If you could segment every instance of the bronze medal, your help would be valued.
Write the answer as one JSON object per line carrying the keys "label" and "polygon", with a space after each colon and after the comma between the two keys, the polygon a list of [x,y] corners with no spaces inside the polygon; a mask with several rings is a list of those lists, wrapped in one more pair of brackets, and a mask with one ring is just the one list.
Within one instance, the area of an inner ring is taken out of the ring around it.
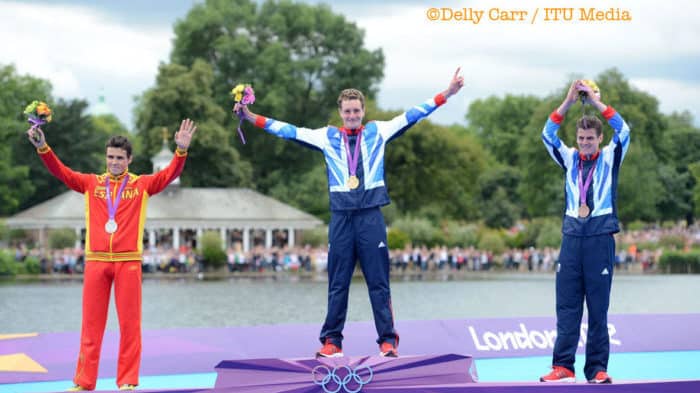
{"label": "bronze medal", "polygon": [[348,178],[347,185],[349,189],[355,189],[359,187],[359,180],[357,176],[353,175]]}
{"label": "bronze medal", "polygon": [[582,218],[588,217],[588,216],[590,213],[590,209],[586,204],[582,204],[579,208],[579,217]]}

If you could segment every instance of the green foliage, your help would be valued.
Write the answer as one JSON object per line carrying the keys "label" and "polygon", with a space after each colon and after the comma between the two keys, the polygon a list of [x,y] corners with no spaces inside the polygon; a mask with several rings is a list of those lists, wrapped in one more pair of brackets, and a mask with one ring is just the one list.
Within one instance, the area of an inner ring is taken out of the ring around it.
{"label": "green foliage", "polygon": [[627,224],[625,229],[629,231],[638,231],[643,230],[645,229],[647,225],[644,221],[639,220],[635,220]]}
{"label": "green foliage", "polygon": [[29,234],[26,230],[22,229],[10,229],[8,237],[10,241],[24,241],[29,240]]}
{"label": "green foliage", "polygon": [[499,231],[495,230],[485,230],[481,235],[477,245],[477,248],[481,250],[489,250],[495,254],[499,254],[503,252],[506,248],[506,244],[504,240]]}
{"label": "green foliage", "polygon": [[6,224],[4,219],[0,219],[0,242],[7,240],[8,240],[10,231]]}
{"label": "green foliage", "polygon": [[683,250],[685,246],[686,242],[686,238],[681,234],[669,234],[662,236],[659,240],[658,244],[667,250]]}
{"label": "green foliage", "polygon": [[659,269],[664,272],[674,274],[683,274],[687,273],[700,274],[700,252],[680,253],[682,252],[664,252],[661,257],[659,263]]}
{"label": "green foliage", "polygon": [[225,265],[227,257],[222,245],[222,241],[219,232],[215,231],[207,231],[202,234],[199,242],[201,255],[203,256],[203,261],[205,268],[217,269]]}
{"label": "green foliage", "polygon": [[448,221],[444,227],[445,236],[445,244],[449,247],[461,247],[465,248],[477,245],[479,229],[477,225],[471,224],[461,224],[455,221]]}
{"label": "green foliage", "polygon": [[440,231],[428,220],[424,218],[419,218],[405,217],[407,218],[398,219],[393,225],[393,227],[408,235],[410,241],[414,246],[423,245],[430,247],[434,245],[444,243]]}
{"label": "green foliage", "polygon": [[24,265],[24,272],[22,273],[28,274],[37,275],[41,273],[40,261],[35,257],[31,256],[28,256],[21,265]]}
{"label": "green foliage", "polygon": [[492,166],[484,170],[479,178],[478,185],[480,192],[479,199],[481,214],[485,224],[489,227],[494,228],[509,228],[520,218],[521,214],[520,202],[517,195],[517,187],[520,182],[520,172],[514,168],[505,166]]}
{"label": "green foliage", "polygon": [[0,65],[0,215],[6,215],[14,213],[22,206],[24,202],[35,190],[28,165],[17,161],[22,159],[22,153],[17,151],[13,147],[20,141],[29,146],[25,132],[29,127],[23,111],[27,104],[38,98],[50,102],[54,101],[50,94],[51,86],[48,81],[30,76],[18,75],[14,66],[10,65]]}
{"label": "green foliage", "polygon": [[14,276],[17,272],[17,268],[16,264],[14,260],[14,256],[9,252],[5,250],[0,250],[0,277],[7,276]]}
{"label": "green foliage", "polygon": [[537,248],[542,249],[548,247],[555,248],[559,248],[561,244],[562,236],[561,227],[561,223],[556,223],[552,221],[547,221],[549,222],[544,223],[539,232],[537,236],[535,244]]}
{"label": "green foliage", "polygon": [[[211,89],[210,97],[215,97],[218,106],[230,108],[233,103],[229,95],[230,88],[239,83],[250,83],[256,91],[256,101],[251,110],[297,125],[314,128],[328,124],[330,114],[335,112],[337,96],[342,89],[353,87],[363,91],[368,98],[375,97],[377,85],[381,79],[384,60],[381,50],[370,51],[364,48],[364,32],[343,16],[332,12],[328,4],[312,5],[289,1],[266,1],[259,4],[251,0],[210,0],[194,6],[185,18],[176,23],[174,45],[171,57],[172,62],[190,68],[199,60],[207,61],[214,73],[207,86],[196,86]],[[295,178],[318,164],[317,158],[300,145],[272,137],[246,124],[247,145],[241,152],[243,158],[252,164],[253,177],[258,182],[257,186],[265,193],[280,179]],[[234,127],[239,122],[230,115],[218,124],[225,124],[230,140],[238,139]]]}
{"label": "green foliage", "polygon": [[397,228],[390,228],[387,233],[387,237],[388,245],[389,249],[394,250],[400,250],[404,249],[407,244],[410,244],[411,240],[408,234],[401,230]]}
{"label": "green foliage", "polygon": [[303,244],[312,246],[313,247],[320,247],[328,245],[328,226],[322,226],[313,229],[305,230],[303,233]]}
{"label": "green foliage", "polygon": [[[91,116],[87,114],[88,104],[85,100],[66,100],[60,99],[52,105],[54,113],[52,122],[43,127],[48,143],[64,164],[76,171],[87,173],[94,172],[100,173],[105,171],[105,144],[109,136],[106,131],[95,127]],[[26,136],[13,140],[13,150],[15,154],[15,164],[29,167],[29,173],[35,192],[24,199],[19,209],[24,209],[51,198],[67,191],[67,187],[48,172],[38,157],[34,147],[27,141]]]}
{"label": "green foliage", "polygon": [[48,241],[50,249],[55,249],[72,248],[77,240],[77,236],[74,230],[69,228],[63,228],[59,229],[55,229],[50,231],[48,237]]}
{"label": "green foliage", "polygon": [[508,94],[501,98],[491,96],[485,99],[478,99],[471,103],[466,117],[469,122],[470,128],[478,137],[483,146],[489,150],[499,162],[508,166],[515,167],[519,164],[516,152],[524,134],[529,134],[527,130],[530,120],[537,107],[542,103],[541,99],[530,95],[526,96],[517,96]]}
{"label": "green foliage", "polygon": [[[410,213],[418,216],[429,217],[435,223],[447,219],[466,220],[478,218],[479,212],[476,203],[477,191],[474,186],[480,174],[487,166],[487,157],[479,143],[472,137],[466,134],[458,135],[446,127],[435,125],[428,120],[419,123],[387,146],[385,167],[388,186],[392,199],[402,213]],[[387,112],[377,117],[384,119],[392,118]]]}
{"label": "green foliage", "polygon": [[692,200],[694,208],[694,213],[696,216],[700,216],[700,161],[698,161],[688,165],[689,171],[693,177],[695,183],[692,189]]}
{"label": "green foliage", "polygon": [[212,87],[214,76],[211,66],[203,61],[197,60],[189,67],[176,64],[160,65],[156,82],[156,86],[146,91],[140,99],[136,114],[137,131],[143,151],[135,157],[134,166],[139,172],[151,173],[150,159],[162,149],[165,128],[170,150],[174,150],[174,134],[178,130],[183,119],[189,118],[195,121],[198,128],[188,152],[188,159],[180,181],[183,186],[207,187],[250,187],[252,183],[251,177],[252,169],[249,163],[242,160],[238,152],[230,143],[230,137],[233,129],[227,130],[223,125],[227,116],[225,111],[217,104]]}
{"label": "green foliage", "polygon": [[[311,171],[300,173],[291,178],[285,179],[279,179],[278,183],[270,189],[270,195],[275,198],[316,216],[324,220],[327,224],[330,220],[328,185],[325,166],[320,162]],[[321,154],[317,156],[321,160]],[[279,172],[274,177],[279,176]]]}

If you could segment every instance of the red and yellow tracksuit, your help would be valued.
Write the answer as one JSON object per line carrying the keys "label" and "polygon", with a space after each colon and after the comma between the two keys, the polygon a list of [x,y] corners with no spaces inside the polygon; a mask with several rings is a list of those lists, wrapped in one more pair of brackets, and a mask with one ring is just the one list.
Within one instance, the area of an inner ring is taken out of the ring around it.
{"label": "red and yellow tracksuit", "polygon": [[[85,194],[86,222],[85,261],[80,352],[74,382],[84,388],[90,390],[94,389],[96,384],[101,346],[107,319],[111,286],[114,281],[115,301],[120,325],[120,346],[116,381],[118,386],[125,384],[138,385],[141,350],[141,296],[143,236],[148,198],[166,188],[168,184],[181,174],[186,160],[187,151],[178,149],[168,167],[154,174],[139,176],[126,172],[117,177],[107,174],[86,174],[74,171],[64,165],[49,147],[45,146],[38,151],[44,164],[51,173],[73,190]],[[129,177],[114,216],[119,228],[112,234],[106,232],[105,227],[108,217],[105,188],[107,176],[110,176],[110,197],[114,200],[124,177]]]}

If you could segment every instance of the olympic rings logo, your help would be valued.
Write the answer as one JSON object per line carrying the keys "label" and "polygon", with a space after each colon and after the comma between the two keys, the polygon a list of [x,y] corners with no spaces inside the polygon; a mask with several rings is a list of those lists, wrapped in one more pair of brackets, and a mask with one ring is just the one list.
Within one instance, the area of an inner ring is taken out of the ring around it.
{"label": "olympic rings logo", "polygon": [[[315,384],[321,386],[325,393],[338,393],[342,390],[348,393],[358,393],[366,384],[370,383],[373,377],[373,371],[368,365],[361,365],[353,369],[347,365],[330,368],[324,365],[317,365],[312,371],[312,379]],[[363,378],[360,374],[366,370],[366,374]],[[353,389],[352,385],[358,385]],[[348,374],[341,371],[344,369]]]}

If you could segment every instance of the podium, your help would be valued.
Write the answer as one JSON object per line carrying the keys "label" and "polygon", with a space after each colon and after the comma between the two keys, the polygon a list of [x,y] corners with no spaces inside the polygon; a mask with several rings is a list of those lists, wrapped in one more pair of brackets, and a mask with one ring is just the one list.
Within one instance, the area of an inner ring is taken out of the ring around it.
{"label": "podium", "polygon": [[448,354],[441,355],[403,356],[396,358],[376,356],[329,358],[223,360],[216,367],[217,377],[214,388],[215,392],[298,392],[343,393],[370,392],[374,390],[397,389],[396,391],[416,391],[437,385],[458,385],[475,383],[478,379],[473,359],[469,356]]}

